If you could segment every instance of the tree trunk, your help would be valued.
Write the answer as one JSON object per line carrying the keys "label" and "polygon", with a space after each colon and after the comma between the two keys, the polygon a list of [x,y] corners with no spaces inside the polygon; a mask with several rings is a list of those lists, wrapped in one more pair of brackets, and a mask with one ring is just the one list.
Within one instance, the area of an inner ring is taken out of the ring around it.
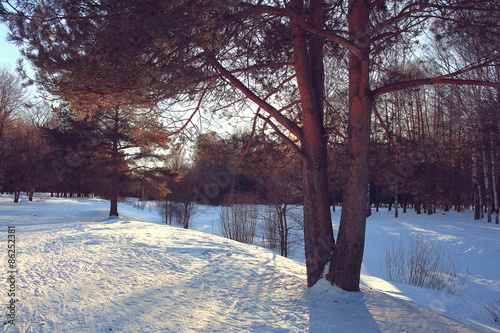
{"label": "tree trunk", "polygon": [[15,190],[14,193],[14,203],[19,203],[19,199],[20,197],[21,191]]}
{"label": "tree trunk", "polygon": [[288,257],[289,247],[289,231],[287,217],[287,204],[284,204],[282,214],[284,229],[284,235],[283,244],[284,242],[282,253],[281,255],[285,257]]}
{"label": "tree trunk", "polygon": [[367,200],[366,207],[366,216],[369,217],[371,216],[371,196],[370,189],[370,185],[368,182],[367,197],[366,202]]}
{"label": "tree trunk", "polygon": [[189,213],[189,202],[185,202],[183,203],[184,207],[183,226],[184,229],[188,229],[189,227],[190,214]]}
{"label": "tree trunk", "polygon": [[369,157],[370,130],[372,106],[373,100],[369,85],[369,62],[370,40],[366,32],[369,26],[370,0],[349,0],[348,18],[349,24],[350,39],[359,49],[356,55],[351,49],[349,53],[349,119],[347,137],[347,150],[349,175],[347,180],[338,236],[334,251],[332,256],[328,278],[332,283],[347,291],[359,291],[360,274],[365,242],[366,212],[366,192],[368,188],[369,165],[368,161]]}
{"label": "tree trunk", "polygon": [[478,179],[478,171],[476,153],[475,151],[474,154],[472,158],[473,172],[473,184],[475,185],[474,198],[474,206],[475,204],[474,213],[474,220],[478,220],[481,219],[482,201],[482,197],[481,186]]}
{"label": "tree trunk", "polygon": [[395,218],[398,218],[398,203],[399,205],[398,198],[398,191],[396,188],[394,197],[395,205],[394,203],[395,211]]}
{"label": "tree trunk", "polygon": [[289,230],[287,220],[287,204],[275,204],[275,208],[277,212],[278,228],[279,237],[280,241],[280,255],[284,257],[288,257],[288,242]]}
{"label": "tree trunk", "polygon": [[33,185],[31,185],[30,188],[28,195],[28,199],[29,201],[33,201],[34,194],[35,190],[35,186]]}
{"label": "tree trunk", "polygon": [[496,171],[495,165],[493,140],[490,137],[490,144],[491,166],[492,188],[493,193],[492,204],[492,209],[495,213],[495,223],[499,225],[499,211],[497,195]]}
{"label": "tree trunk", "polygon": [[304,163],[304,180],[303,184],[304,190],[304,234],[305,250],[307,273],[307,282],[309,287],[313,285],[322,277],[325,266],[328,262],[334,246],[333,231],[330,211],[328,199],[326,159],[323,161],[317,156]]}
{"label": "tree trunk", "polygon": [[118,192],[119,170],[119,151],[118,147],[119,135],[119,129],[118,108],[115,114],[114,125],[114,129],[112,147],[112,158],[113,162],[112,179],[110,199],[110,211],[109,216],[119,216],[118,211]]}
{"label": "tree trunk", "polygon": [[[328,194],[327,153],[327,140],[323,120],[324,116],[323,103],[323,87],[324,83],[323,52],[324,41],[322,37],[307,34],[295,20],[291,19],[292,40],[295,59],[295,69],[301,100],[303,126],[302,128],[301,143],[303,171],[304,219],[304,232],[305,254],[307,273],[307,284],[310,288],[322,277],[325,267],[328,262],[334,246],[333,232]],[[309,13],[308,19],[320,28],[324,25],[323,0],[310,0]],[[291,0],[290,7],[298,16],[303,16],[305,12],[303,0]]]}
{"label": "tree trunk", "polygon": [[112,179],[111,189],[110,202],[110,211],[109,216],[119,216],[117,207],[118,205],[118,172],[116,168],[114,166],[113,170]]}
{"label": "tree trunk", "polygon": [[490,224],[492,221],[492,207],[491,202],[490,187],[488,175],[488,170],[487,161],[485,153],[485,148],[483,148],[482,153],[483,167],[484,179],[485,189],[486,201],[486,205],[490,207],[487,208],[487,220]]}

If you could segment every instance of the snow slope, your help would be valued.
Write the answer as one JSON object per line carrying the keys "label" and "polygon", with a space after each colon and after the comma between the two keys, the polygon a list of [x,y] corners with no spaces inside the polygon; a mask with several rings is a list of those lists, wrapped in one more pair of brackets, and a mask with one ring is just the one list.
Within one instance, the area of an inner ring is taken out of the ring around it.
{"label": "snow slope", "polygon": [[[452,296],[430,290],[384,281],[380,263],[380,256],[389,238],[421,232],[455,248],[468,261],[471,274],[467,284],[470,293],[480,298],[500,290],[498,268],[498,227],[484,223],[476,225],[461,214],[424,218],[413,215],[394,220],[387,214],[380,213],[369,220],[363,274],[363,287],[361,293],[347,293],[322,281],[309,290],[305,289],[305,268],[303,264],[303,252],[297,251],[293,260],[281,257],[254,245],[246,245],[212,235],[218,231],[214,221],[217,208],[207,207],[194,219],[193,228],[206,231],[187,230],[162,224],[155,210],[138,210],[124,203],[119,206],[120,218],[108,219],[109,202],[97,199],[56,199],[38,194],[34,202],[23,201],[16,205],[9,196],[0,196],[0,241],[5,272],[7,272],[7,226],[16,225],[16,256],[18,271],[16,283],[16,325],[7,324],[0,327],[5,332],[323,332],[500,332],[499,327],[471,310],[472,301],[468,295]],[[4,301],[4,321],[8,321],[6,306],[10,299],[7,295],[8,283],[5,278],[0,286]]]}

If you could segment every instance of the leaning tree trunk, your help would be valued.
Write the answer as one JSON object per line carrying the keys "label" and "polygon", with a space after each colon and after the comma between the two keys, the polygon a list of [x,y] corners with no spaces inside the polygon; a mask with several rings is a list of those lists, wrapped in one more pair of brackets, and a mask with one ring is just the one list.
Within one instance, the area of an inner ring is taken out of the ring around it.
{"label": "leaning tree trunk", "polygon": [[347,291],[359,291],[360,273],[364,249],[366,218],[366,194],[368,187],[369,166],[368,161],[372,103],[372,96],[369,85],[369,58],[370,40],[366,33],[369,20],[370,0],[349,0],[349,23],[350,39],[358,48],[356,54],[351,50],[349,54],[349,118],[347,144],[348,168],[349,172],[344,196],[338,237],[331,260],[330,269],[327,278],[334,284]]}

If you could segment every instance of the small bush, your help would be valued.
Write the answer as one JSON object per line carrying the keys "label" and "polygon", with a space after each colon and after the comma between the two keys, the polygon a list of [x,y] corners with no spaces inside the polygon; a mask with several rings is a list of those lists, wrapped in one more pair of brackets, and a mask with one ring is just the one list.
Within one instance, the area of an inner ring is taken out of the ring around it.
{"label": "small bush", "polygon": [[270,209],[269,209],[264,212],[264,221],[262,233],[263,246],[269,249],[274,251],[278,249],[280,244],[279,243],[278,223],[277,220],[278,218],[276,212]]}
{"label": "small bush", "polygon": [[252,243],[256,233],[256,228],[259,212],[258,208],[253,205],[233,205],[226,207],[221,207],[220,214],[219,225],[220,231],[223,237],[245,243]]}
{"label": "small bush", "polygon": [[481,310],[485,315],[486,318],[498,324],[500,324],[500,294],[495,295],[497,296],[493,296],[493,301],[486,301],[473,299],[479,304]]}
{"label": "small bush", "polygon": [[460,263],[450,255],[444,252],[440,247],[418,236],[413,238],[408,242],[405,243],[401,238],[398,246],[394,241],[387,249],[384,262],[387,279],[412,285],[431,289],[442,290],[454,295],[462,293],[468,272],[462,276],[459,274],[460,268]]}
{"label": "small bush", "polygon": [[188,228],[192,216],[195,212],[195,207],[193,202],[181,203],[172,202],[168,201],[160,201],[157,203],[158,207],[159,213],[162,219],[162,221],[168,224],[176,223],[184,226],[184,228]]}

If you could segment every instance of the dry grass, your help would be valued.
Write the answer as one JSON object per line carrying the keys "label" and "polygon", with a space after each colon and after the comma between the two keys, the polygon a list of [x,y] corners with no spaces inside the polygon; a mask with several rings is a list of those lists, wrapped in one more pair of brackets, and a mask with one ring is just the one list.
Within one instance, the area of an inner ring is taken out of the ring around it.
{"label": "dry grass", "polygon": [[497,293],[497,295],[492,297],[492,301],[488,301],[474,299],[478,304],[482,313],[487,319],[491,320],[496,323],[500,324],[500,293]]}

